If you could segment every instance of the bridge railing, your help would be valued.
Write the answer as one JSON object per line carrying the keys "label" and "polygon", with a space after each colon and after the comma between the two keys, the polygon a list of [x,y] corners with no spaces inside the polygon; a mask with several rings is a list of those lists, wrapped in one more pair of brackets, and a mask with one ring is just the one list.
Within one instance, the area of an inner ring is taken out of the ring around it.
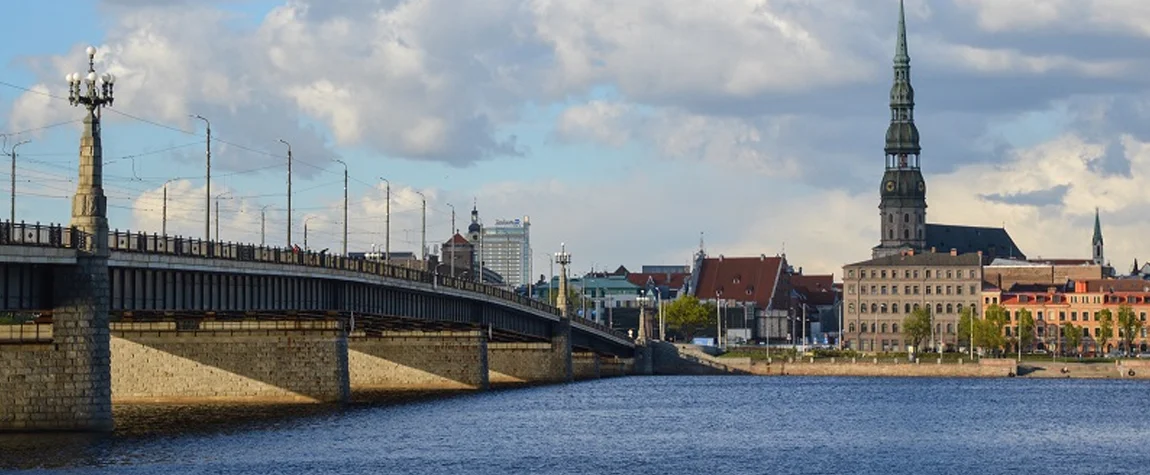
{"label": "bridge railing", "polygon": [[[554,315],[560,315],[559,309],[551,305],[499,287],[413,268],[388,264],[384,261],[355,258],[291,248],[270,247],[259,245],[209,241],[198,239],[116,230],[109,234],[109,248],[114,251],[184,256],[241,261],[298,265],[357,272],[414,282],[429,284],[480,294],[517,304]],[[572,317],[573,321],[609,334],[624,337],[620,332],[616,332],[604,325],[579,317]]]}
{"label": "bridge railing", "polygon": [[2,221],[0,225],[0,245],[14,245],[61,248],[76,248],[83,247],[86,237],[84,233],[76,231],[70,227],[52,224],[31,223]]}

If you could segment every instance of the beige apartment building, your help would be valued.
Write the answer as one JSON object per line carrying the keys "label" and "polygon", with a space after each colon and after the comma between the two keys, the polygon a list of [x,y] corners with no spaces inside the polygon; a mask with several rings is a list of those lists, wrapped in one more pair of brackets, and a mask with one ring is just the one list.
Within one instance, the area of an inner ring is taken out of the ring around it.
{"label": "beige apartment building", "polygon": [[934,333],[925,346],[952,349],[966,345],[957,341],[959,317],[963,309],[973,307],[976,315],[982,312],[982,253],[959,254],[953,250],[949,253],[907,251],[901,254],[886,256],[844,266],[843,347],[868,352],[891,352],[906,351],[911,342],[901,333],[904,320],[915,309],[926,308],[931,310]]}

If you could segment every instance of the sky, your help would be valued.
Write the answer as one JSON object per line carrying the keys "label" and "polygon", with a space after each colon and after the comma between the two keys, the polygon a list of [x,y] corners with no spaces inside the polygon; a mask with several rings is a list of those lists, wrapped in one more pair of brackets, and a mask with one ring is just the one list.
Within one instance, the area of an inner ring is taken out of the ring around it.
{"label": "sky", "polygon": [[[548,256],[565,244],[577,271],[649,264],[686,264],[702,239],[709,255],[748,256],[784,254],[806,273],[840,273],[843,264],[867,259],[879,239],[878,205],[898,9],[895,0],[292,0],[64,0],[57,2],[12,2],[0,40],[0,130],[5,154],[19,141],[16,169],[17,220],[66,223],[75,186],[81,111],[68,105],[64,75],[86,68],[85,47],[96,46],[95,68],[116,75],[114,103],[103,115],[104,181],[112,228],[160,232],[165,208],[168,233],[202,238],[207,226],[224,240],[260,243],[286,242],[287,140],[293,151],[293,240],[302,247],[305,221],[310,248],[341,249],[344,164],[348,169],[349,251],[364,251],[384,243],[385,177],[390,184],[392,251],[420,248],[422,197],[426,197],[426,241],[432,246],[449,238],[453,226],[465,230],[474,205],[485,223],[530,215],[535,274],[548,273]],[[1108,258],[1120,271],[1150,257],[1144,237],[1150,230],[1150,57],[1150,6],[1143,0],[905,0],[930,223],[1004,226],[1029,257],[1088,257],[1095,209],[1100,210]],[[213,132],[211,200],[205,195],[205,124],[191,115],[207,117]],[[5,166],[0,167],[0,195],[12,192]]]}

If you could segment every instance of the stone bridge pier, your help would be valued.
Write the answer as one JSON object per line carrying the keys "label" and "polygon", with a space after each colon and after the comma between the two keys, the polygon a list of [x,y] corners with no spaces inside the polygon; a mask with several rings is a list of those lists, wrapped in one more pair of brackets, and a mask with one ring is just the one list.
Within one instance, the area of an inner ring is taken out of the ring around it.
{"label": "stone bridge pier", "polygon": [[192,321],[197,328],[176,330],[179,322],[112,323],[111,354],[112,401],[116,403],[295,402],[345,402],[349,393],[348,338],[339,321]]}

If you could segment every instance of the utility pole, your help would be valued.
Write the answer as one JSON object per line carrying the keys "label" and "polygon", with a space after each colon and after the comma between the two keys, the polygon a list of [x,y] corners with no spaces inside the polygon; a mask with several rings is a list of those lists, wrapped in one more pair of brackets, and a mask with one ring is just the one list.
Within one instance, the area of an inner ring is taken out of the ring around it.
{"label": "utility pole", "polygon": [[389,264],[390,258],[390,183],[388,179],[381,177],[379,179],[386,183],[385,200],[385,242],[384,261]]}
{"label": "utility pole", "polygon": [[449,242],[451,251],[450,264],[450,275],[453,279],[455,276],[455,264],[456,244],[453,238],[456,236],[455,221],[455,208],[451,203],[447,203],[447,206],[451,208],[451,235]]}
{"label": "utility pole", "polygon": [[219,227],[220,223],[219,212],[219,200],[226,195],[230,193],[230,191],[226,191],[221,193],[215,197],[215,241],[219,242],[220,238],[220,234]]}
{"label": "utility pole", "polygon": [[722,300],[720,297],[722,292],[717,292],[716,299],[716,346],[721,348],[722,344],[721,343],[722,321],[721,314]]}
{"label": "utility pole", "polygon": [[421,191],[415,191],[421,198],[422,207],[421,208],[421,259],[426,263],[427,258],[426,235],[426,197]]}
{"label": "utility pole", "polygon": [[205,227],[204,240],[210,240],[211,235],[210,231],[211,215],[211,146],[211,133],[210,122],[205,118],[199,115],[190,115],[205,122],[206,128],[206,181],[205,204]]}
{"label": "utility pole", "polygon": [[348,171],[347,164],[341,160],[338,159],[334,160],[344,166],[344,178],[343,189],[344,195],[343,218],[343,230],[342,253],[345,257],[347,256],[348,238]]}
{"label": "utility pole", "polygon": [[29,143],[31,140],[25,140],[15,144],[12,149],[11,154],[11,201],[10,220],[9,224],[10,228],[15,225],[16,195],[16,155],[17,157],[16,149],[21,145]]}
{"label": "utility pole", "polygon": [[264,205],[261,209],[261,246],[266,245],[265,235],[266,229],[266,209],[271,205]]}
{"label": "utility pole", "polygon": [[308,244],[308,222],[315,217],[313,216],[308,216],[305,220],[303,227],[303,238],[304,250],[306,253],[309,249]]}
{"label": "utility pole", "polygon": [[282,139],[279,139],[280,142],[286,145],[288,149],[287,158],[287,234],[287,247],[290,248],[293,246],[292,237],[292,149],[290,143]]}

